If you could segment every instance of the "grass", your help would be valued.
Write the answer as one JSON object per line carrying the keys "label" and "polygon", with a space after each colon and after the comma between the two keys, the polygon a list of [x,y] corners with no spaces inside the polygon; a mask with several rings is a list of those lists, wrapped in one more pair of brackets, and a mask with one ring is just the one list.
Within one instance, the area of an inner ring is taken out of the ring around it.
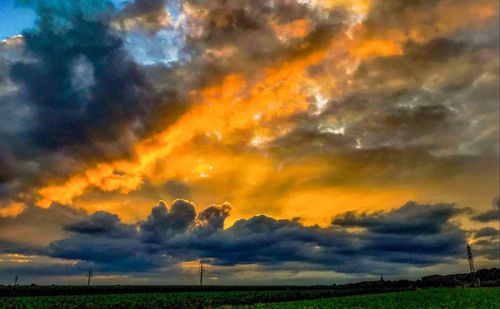
{"label": "grass", "polygon": [[239,309],[250,308],[262,309],[267,308],[271,309],[302,308],[312,309],[317,308],[376,308],[393,309],[405,308],[409,309],[414,308],[448,308],[452,309],[471,308],[489,308],[496,309],[500,308],[500,288],[470,288],[466,289],[462,288],[435,288],[431,289],[380,294],[352,296],[311,300],[265,304],[259,304],[234,307]]}
{"label": "grass", "polygon": [[[436,288],[423,290],[331,298],[328,294],[316,291],[235,291],[213,292],[191,292],[124,294],[92,295],[18,297],[6,297],[0,298],[0,308],[158,308],[297,308],[451,308],[500,308],[500,288],[476,288],[472,289],[454,288]],[[293,299],[311,299],[319,297],[329,297],[312,300],[282,301]],[[249,304],[241,306],[236,305]]]}

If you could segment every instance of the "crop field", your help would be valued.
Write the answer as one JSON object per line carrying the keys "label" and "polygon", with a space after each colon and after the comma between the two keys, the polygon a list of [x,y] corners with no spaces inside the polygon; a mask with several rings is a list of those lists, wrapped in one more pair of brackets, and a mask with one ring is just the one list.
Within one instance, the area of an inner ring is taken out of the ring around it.
{"label": "crop field", "polygon": [[378,308],[382,309],[419,308],[448,308],[452,309],[471,308],[487,308],[496,309],[500,308],[500,288],[476,288],[472,289],[456,288],[434,288],[432,289],[379,294],[351,296],[300,301],[265,304],[257,304],[246,306],[238,306],[233,308],[245,309],[243,308],[270,309],[305,308],[311,309],[318,308]]}
{"label": "crop field", "polygon": [[340,297],[332,297],[335,291],[318,290],[232,291],[196,292],[154,293],[92,295],[55,296],[5,297],[0,298],[0,308],[496,308],[500,308],[500,288],[476,288],[472,289],[454,288],[435,288],[423,290]]}
{"label": "crop field", "polygon": [[137,293],[93,295],[51,296],[8,297],[0,298],[0,308],[213,308],[228,305],[234,305],[284,301],[322,298],[336,296],[335,290],[274,290],[270,291],[262,290],[260,291],[227,291],[193,292],[153,293]]}

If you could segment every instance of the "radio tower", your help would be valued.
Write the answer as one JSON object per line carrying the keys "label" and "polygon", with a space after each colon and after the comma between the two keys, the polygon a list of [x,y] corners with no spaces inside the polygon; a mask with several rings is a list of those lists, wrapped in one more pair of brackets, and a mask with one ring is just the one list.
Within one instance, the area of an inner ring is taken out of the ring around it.
{"label": "radio tower", "polygon": [[474,261],[474,259],[471,248],[468,242],[466,247],[467,249],[467,255],[471,274],[475,274]]}

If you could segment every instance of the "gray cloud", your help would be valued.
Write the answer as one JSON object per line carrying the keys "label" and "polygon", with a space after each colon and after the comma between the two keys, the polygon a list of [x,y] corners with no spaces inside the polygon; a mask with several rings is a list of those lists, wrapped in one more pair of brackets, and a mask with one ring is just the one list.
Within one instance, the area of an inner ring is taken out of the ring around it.
{"label": "gray cloud", "polygon": [[[204,258],[213,265],[274,264],[297,262],[330,268],[338,272],[351,273],[375,273],[390,267],[397,269],[409,266],[426,266],[438,264],[460,255],[465,239],[465,232],[449,220],[461,211],[450,204],[422,205],[412,202],[392,211],[358,215],[349,213],[336,217],[331,227],[305,226],[296,220],[278,220],[263,215],[237,221],[231,228],[223,229],[224,220],[229,214],[229,205],[212,206],[200,212],[196,221],[193,205],[183,200],[177,200],[168,208],[163,202],[153,208],[148,220],[137,224],[136,230],[118,221],[116,216],[99,212],[67,227],[73,236],[51,243],[48,253],[52,257],[79,260],[93,264],[102,271],[148,271],[178,262]],[[102,221],[112,221],[109,228],[101,227]],[[365,230],[353,232],[347,228],[355,226]]]}
{"label": "gray cloud", "polygon": [[[187,106],[179,94],[190,88],[178,78],[172,84],[173,69],[159,65],[154,68],[138,65],[129,54],[125,46],[126,34],[111,26],[119,14],[110,1],[69,1],[57,2],[40,0],[36,1],[19,1],[24,5],[34,9],[37,14],[36,27],[24,31],[23,36],[0,42],[0,169],[0,189],[6,205],[22,192],[24,196],[29,196],[32,189],[48,180],[61,179],[84,169],[95,161],[105,161],[132,155],[134,144],[140,139],[163,128],[180,115]],[[171,81],[156,81],[157,73]]]}
{"label": "gray cloud", "polygon": [[487,238],[491,237],[493,238],[498,237],[499,233],[499,230],[496,229],[491,227],[484,227],[486,228],[482,228],[474,233],[474,236],[477,238]]}
{"label": "gray cloud", "polygon": [[366,228],[376,233],[391,234],[431,234],[438,233],[444,228],[443,224],[461,211],[451,204],[420,205],[414,202],[408,202],[400,208],[388,213],[383,212],[372,214],[364,214],[358,215],[353,212],[349,212],[343,215],[337,217],[331,222],[335,225],[346,227],[359,227]]}
{"label": "gray cloud", "polygon": [[171,206],[170,212],[167,208],[164,202],[160,202],[158,206],[153,208],[151,213],[145,222],[141,223],[141,230],[143,233],[143,237],[145,241],[154,243],[163,241],[167,237],[184,232],[193,224],[196,216],[194,205],[188,201],[182,200],[176,200]]}
{"label": "gray cloud", "polygon": [[500,219],[500,203],[498,197],[493,203],[493,209],[486,211],[471,218],[474,220],[480,222],[498,222]]}
{"label": "gray cloud", "polygon": [[66,225],[64,229],[70,232],[89,235],[98,235],[103,234],[109,237],[121,238],[131,236],[135,233],[135,228],[131,225],[127,225],[120,222],[120,218],[116,215],[101,211],[98,211],[82,220]]}

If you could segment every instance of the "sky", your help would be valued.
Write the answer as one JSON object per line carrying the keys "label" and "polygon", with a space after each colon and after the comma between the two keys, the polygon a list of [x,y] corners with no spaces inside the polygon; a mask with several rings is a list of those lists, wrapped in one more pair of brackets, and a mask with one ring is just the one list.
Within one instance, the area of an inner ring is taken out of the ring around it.
{"label": "sky", "polygon": [[17,274],[22,284],[84,284],[87,271],[93,269],[96,284],[197,284],[199,262],[206,264],[207,284],[326,284],[378,279],[418,278],[427,274],[468,272],[465,243],[471,243],[477,269],[499,266],[499,132],[499,9],[497,0],[268,0],[264,1],[182,0],[132,0],[128,1],[86,0],[0,0],[0,284],[11,284]]}

